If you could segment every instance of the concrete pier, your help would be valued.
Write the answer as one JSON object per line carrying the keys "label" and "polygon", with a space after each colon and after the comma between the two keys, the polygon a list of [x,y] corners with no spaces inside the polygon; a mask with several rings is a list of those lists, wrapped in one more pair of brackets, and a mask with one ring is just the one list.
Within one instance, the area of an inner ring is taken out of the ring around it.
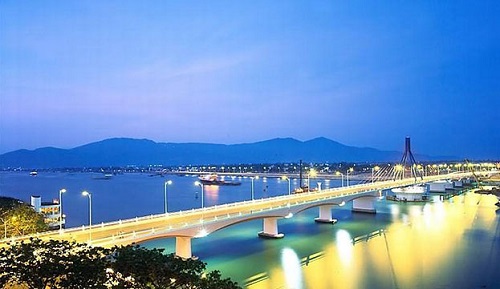
{"label": "concrete pier", "polygon": [[278,233],[277,219],[279,218],[275,217],[272,217],[270,218],[264,218],[263,221],[263,231],[262,231],[258,233],[259,237],[268,238],[273,238],[275,239],[284,237],[284,234],[280,233]]}
{"label": "concrete pier", "polygon": [[331,215],[331,210],[332,206],[330,205],[326,205],[324,206],[320,206],[319,209],[319,217],[317,218],[315,218],[315,222],[322,223],[330,223],[335,224],[337,221],[337,219],[333,219]]}
{"label": "concrete pier", "polygon": [[358,198],[353,200],[352,211],[355,212],[372,213],[376,213],[376,210],[374,206],[374,203],[376,199],[375,197],[367,196],[369,197],[364,197]]}
{"label": "concrete pier", "polygon": [[191,237],[176,237],[176,255],[183,258],[190,258],[192,257],[191,244]]}

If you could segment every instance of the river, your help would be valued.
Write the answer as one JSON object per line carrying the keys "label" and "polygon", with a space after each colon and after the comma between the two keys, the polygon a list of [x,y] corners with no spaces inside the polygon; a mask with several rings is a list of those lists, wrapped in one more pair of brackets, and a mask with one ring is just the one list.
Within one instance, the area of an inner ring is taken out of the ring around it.
{"label": "river", "polygon": [[[336,207],[331,211],[338,221],[335,225],[314,223],[319,209],[311,209],[278,222],[280,232],[285,234],[284,239],[272,240],[258,238],[256,233],[262,229],[262,222],[258,220],[241,223],[192,241],[193,254],[208,264],[209,270],[220,270],[224,277],[230,277],[246,288],[413,288],[500,288],[500,280],[496,273],[500,267],[500,236],[499,213],[495,197],[470,192],[441,202],[437,195],[428,203],[400,203],[381,199],[376,202],[376,214],[352,213],[349,203],[342,207]],[[60,189],[64,188],[68,191],[63,195],[63,210],[67,218],[68,228],[88,224],[88,200],[80,194],[84,189],[92,193],[92,205],[93,223],[97,223],[160,213],[164,210],[165,180],[173,180],[167,188],[169,211],[187,210],[201,206],[200,189],[194,185],[195,178],[190,176],[173,176],[161,177],[135,173],[117,175],[108,180],[98,179],[99,175],[87,173],[40,173],[35,178],[24,172],[0,172],[0,195],[15,197],[28,202],[31,195],[41,195],[43,202],[58,198]],[[241,186],[205,187],[205,206],[237,201],[251,198],[251,179],[239,178]],[[254,180],[255,199],[288,193],[288,181],[271,178]],[[163,248],[168,252],[174,252],[174,239],[160,239],[143,243],[145,247]],[[311,183],[321,182],[322,188],[341,186],[338,180],[313,179]],[[292,188],[298,186],[297,180],[292,180]]]}

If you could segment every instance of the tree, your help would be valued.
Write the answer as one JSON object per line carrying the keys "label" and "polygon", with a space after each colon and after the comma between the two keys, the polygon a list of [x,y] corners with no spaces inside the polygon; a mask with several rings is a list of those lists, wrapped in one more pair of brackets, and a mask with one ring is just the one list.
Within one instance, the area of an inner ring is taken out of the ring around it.
{"label": "tree", "polygon": [[220,271],[216,270],[215,271],[209,272],[206,276],[206,277],[201,279],[201,282],[199,288],[209,289],[230,288],[240,288],[237,283],[228,278],[224,279],[222,277]]}
{"label": "tree", "polygon": [[38,239],[32,238],[27,242],[22,241],[13,244],[8,248],[0,248],[0,284],[19,285],[26,285],[30,288],[103,288],[98,285],[106,282],[106,267],[108,262],[106,259],[109,253],[108,249],[97,247],[91,247],[85,244],[80,244],[73,242],[52,240],[47,242]]}
{"label": "tree", "polygon": [[206,263],[192,258],[184,259],[172,254],[165,255],[161,249],[147,249],[136,245],[134,246],[130,245],[123,247],[115,247],[114,257],[115,261],[112,265],[113,269],[120,272],[125,276],[129,276],[144,286],[139,288],[194,288],[219,289],[224,288],[231,289],[240,288],[237,284],[229,279],[222,279],[220,272],[216,271],[209,272],[205,274],[206,268]]}
{"label": "tree", "polygon": [[19,200],[6,197],[0,197],[0,216],[1,226],[4,228],[4,232],[7,237],[29,234],[46,231],[48,230],[48,226],[44,221],[44,216],[41,214],[36,212],[30,205],[26,204]]}
{"label": "tree", "polygon": [[228,279],[223,280],[219,271],[206,272],[206,264],[198,260],[190,259],[185,260],[172,254],[166,255],[159,249],[148,249],[138,246],[125,246],[108,249],[73,242],[53,240],[45,242],[38,239],[32,238],[27,242],[23,241],[11,244],[10,247],[0,248],[0,287],[11,286],[24,286],[30,288],[146,288],[154,289],[171,288],[239,289],[238,284]]}

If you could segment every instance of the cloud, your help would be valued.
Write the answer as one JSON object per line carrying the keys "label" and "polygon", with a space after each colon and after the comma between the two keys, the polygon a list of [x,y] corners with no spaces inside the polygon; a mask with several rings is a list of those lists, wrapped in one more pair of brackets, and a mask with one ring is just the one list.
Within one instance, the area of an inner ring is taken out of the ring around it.
{"label": "cloud", "polygon": [[196,58],[187,58],[186,61],[180,61],[172,59],[167,59],[159,60],[144,67],[132,70],[125,74],[128,79],[140,81],[169,80],[196,77],[202,75],[212,74],[235,69],[253,61],[257,61],[259,57],[259,51],[244,51],[239,53],[228,54],[223,56],[219,55],[215,56],[211,55],[207,55]]}

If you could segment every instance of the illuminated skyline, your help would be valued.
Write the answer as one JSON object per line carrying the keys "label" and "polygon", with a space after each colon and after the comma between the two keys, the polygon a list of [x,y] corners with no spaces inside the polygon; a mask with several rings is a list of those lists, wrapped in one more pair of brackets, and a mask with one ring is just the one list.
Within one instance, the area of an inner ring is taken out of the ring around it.
{"label": "illuminated skyline", "polygon": [[469,2],[453,1],[406,3],[368,3],[364,1],[266,2],[257,1],[179,2],[153,1],[146,3],[137,1],[33,2],[1,1],[0,7],[0,153],[23,148],[31,149],[47,146],[69,148],[112,137],[148,138],[160,142],[200,142],[229,144],[260,141],[277,137],[291,137],[304,140],[322,136],[350,145],[402,151],[404,137],[410,135],[415,153],[434,155],[454,155],[475,158],[500,158],[499,108],[500,78],[500,4],[494,1]]}

